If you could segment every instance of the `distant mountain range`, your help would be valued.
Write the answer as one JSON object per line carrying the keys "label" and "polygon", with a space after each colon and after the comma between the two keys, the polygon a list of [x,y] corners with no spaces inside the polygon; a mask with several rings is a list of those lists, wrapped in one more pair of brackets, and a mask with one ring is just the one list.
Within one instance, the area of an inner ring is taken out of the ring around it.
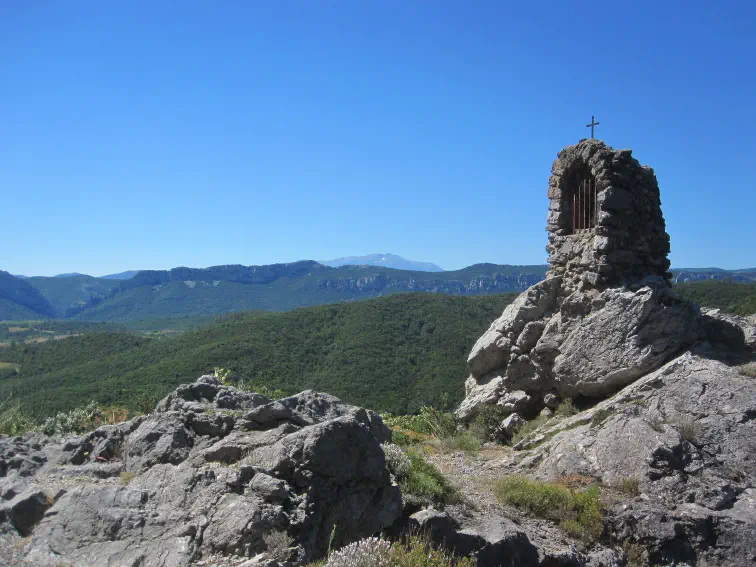
{"label": "distant mountain range", "polygon": [[131,270],[122,272],[119,273],[106,275],[101,277],[105,279],[124,280],[130,279],[134,277],[140,270]]}
{"label": "distant mountain range", "polygon": [[311,260],[291,263],[256,266],[226,265],[199,269],[183,267],[163,271],[141,270],[130,279],[97,278],[85,275],[62,277],[32,277],[21,279],[2,271],[0,281],[0,319],[43,319],[52,318],[94,321],[122,322],[193,315],[210,315],[243,310],[285,311],[299,307],[364,299],[398,293],[423,291],[456,295],[483,295],[521,291],[544,278],[546,265],[518,266],[479,264],[457,271],[437,272],[400,270],[370,265],[330,267]]}
{"label": "distant mountain range", "polygon": [[718,268],[685,268],[681,269],[672,269],[673,283],[687,283],[704,281],[709,280],[726,280],[738,283],[748,283],[756,281],[756,268],[732,270],[726,270]]}
{"label": "distant mountain range", "polygon": [[[379,265],[362,264],[332,267],[313,261],[255,266],[225,265],[199,269],[183,267],[166,270],[147,270],[126,272],[98,278],[79,274],[65,274],[53,277],[19,277],[0,271],[0,320],[45,319],[72,319],[86,321],[129,322],[170,317],[207,316],[242,310],[285,311],[305,306],[352,301],[405,292],[430,292],[464,296],[520,292],[542,279],[546,274],[547,265],[509,265],[479,264],[453,271],[401,270]],[[756,282],[756,270],[724,270],[717,268],[673,270],[674,283],[726,280],[741,283]],[[391,254],[361,258],[353,260],[394,261]],[[352,261],[348,258],[331,262]]]}
{"label": "distant mountain range", "polygon": [[442,268],[432,263],[424,262],[412,261],[390,253],[383,254],[378,253],[362,256],[350,256],[327,261],[320,261],[321,264],[331,267],[339,267],[347,265],[362,265],[377,266],[401,270],[439,272],[445,271]]}

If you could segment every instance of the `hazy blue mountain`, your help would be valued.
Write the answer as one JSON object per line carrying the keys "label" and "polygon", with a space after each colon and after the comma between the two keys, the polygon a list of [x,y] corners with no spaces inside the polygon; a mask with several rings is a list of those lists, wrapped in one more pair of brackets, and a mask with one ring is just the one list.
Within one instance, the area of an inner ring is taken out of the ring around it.
{"label": "hazy blue mountain", "polygon": [[110,280],[84,275],[73,275],[66,277],[44,277],[40,276],[30,277],[25,280],[40,292],[53,308],[55,318],[68,318],[96,305],[108,298],[117,292],[120,284],[119,280]]}
{"label": "hazy blue mountain", "polygon": [[81,276],[86,276],[88,275],[76,272],[73,272],[69,273],[64,273],[53,276],[55,278],[65,278]]}
{"label": "hazy blue mountain", "polygon": [[106,279],[123,280],[127,280],[132,278],[141,270],[128,270],[130,271],[119,272],[121,273],[112,274],[101,276],[101,278]]}
{"label": "hazy blue mountain", "polygon": [[445,271],[440,267],[431,263],[408,260],[399,256],[388,253],[384,254],[379,253],[362,256],[351,256],[320,262],[324,265],[331,267],[338,267],[348,265],[364,265],[377,266],[402,270],[408,270],[434,272],[440,272]]}
{"label": "hazy blue mountain", "polygon": [[[544,278],[546,265],[516,266],[479,264],[460,270],[445,272],[412,271],[365,265],[332,268],[313,261],[302,261],[293,263],[256,266],[227,265],[198,268],[181,267],[170,270],[142,270],[130,279],[123,280],[77,276],[63,278],[47,277],[34,277],[24,280],[13,278],[16,282],[25,282],[48,302],[48,317],[88,321],[129,322],[169,317],[174,318],[217,315],[222,313],[245,310],[286,311],[300,307],[354,301],[407,292],[428,292],[464,296],[519,292]],[[0,318],[32,318],[32,313],[7,305],[0,312]]]}

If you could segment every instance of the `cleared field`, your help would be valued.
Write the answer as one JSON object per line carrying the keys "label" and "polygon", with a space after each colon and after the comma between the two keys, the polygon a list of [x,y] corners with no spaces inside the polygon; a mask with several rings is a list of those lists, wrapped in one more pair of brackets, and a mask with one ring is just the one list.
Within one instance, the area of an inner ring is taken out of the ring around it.
{"label": "cleared field", "polygon": [[16,372],[17,374],[20,370],[20,365],[18,364],[6,362],[0,362],[0,372],[11,370]]}

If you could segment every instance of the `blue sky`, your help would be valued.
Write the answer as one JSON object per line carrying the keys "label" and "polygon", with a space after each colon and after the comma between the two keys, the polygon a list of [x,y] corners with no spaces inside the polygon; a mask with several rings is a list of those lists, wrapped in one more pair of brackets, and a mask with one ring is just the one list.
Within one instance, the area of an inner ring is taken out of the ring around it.
{"label": "blue sky", "polygon": [[0,269],[32,276],[76,271],[98,275],[124,270],[233,263],[260,264],[388,252],[454,269],[478,262],[524,264],[545,262],[546,185],[556,151],[587,136],[591,114],[601,122],[596,135],[615,148],[630,147],[641,162],[654,167],[659,181],[675,267],[756,267],[755,181],[756,145],[756,2],[529,2],[425,0],[150,2],[2,2],[0,8],[0,193],[5,239],[0,251]]}

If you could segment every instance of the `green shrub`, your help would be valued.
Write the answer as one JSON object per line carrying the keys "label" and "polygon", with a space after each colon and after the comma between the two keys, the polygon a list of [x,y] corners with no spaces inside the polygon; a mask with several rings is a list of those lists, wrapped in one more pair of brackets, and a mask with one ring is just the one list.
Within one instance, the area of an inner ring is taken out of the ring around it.
{"label": "green shrub", "polygon": [[48,418],[41,428],[42,432],[48,435],[65,435],[82,433],[97,428],[101,423],[101,413],[96,403],[93,401],[83,408],[79,408],[66,412],[60,412],[54,417]]}
{"label": "green shrub", "polygon": [[555,411],[556,415],[563,417],[568,417],[577,414],[579,411],[574,405],[572,400],[569,397],[559,404]]}
{"label": "green shrub", "polygon": [[[431,406],[423,406],[419,415],[394,415],[386,413],[381,415],[384,422],[393,432],[392,439],[398,445],[407,446],[434,438],[439,439],[444,450],[461,450],[476,452],[480,447],[480,442],[475,449],[474,443],[469,437],[459,433],[459,422],[451,412],[443,412]],[[465,436],[459,440],[459,436]]]}
{"label": "green shrub", "polygon": [[435,466],[427,461],[423,456],[411,450],[406,453],[411,465],[409,473],[405,478],[398,482],[404,494],[412,496],[423,502],[440,505],[456,503],[462,500],[458,490],[454,487],[449,482]]}
{"label": "green shrub", "polygon": [[390,567],[475,567],[476,563],[474,559],[470,558],[457,558],[452,555],[437,548],[424,537],[416,535],[412,535],[403,543],[398,542],[393,544],[392,548],[393,552],[392,556],[393,562]]}
{"label": "green shrub", "polygon": [[533,515],[559,522],[564,530],[571,535],[591,539],[599,537],[603,531],[603,515],[599,498],[600,494],[598,487],[594,485],[582,490],[573,490],[561,485],[533,480],[523,476],[515,475],[497,481],[494,485],[494,494],[503,503],[516,506]]}
{"label": "green shrub", "polygon": [[481,409],[474,423],[479,429],[484,440],[496,440],[498,433],[498,429],[501,423],[510,413],[500,406],[492,404],[485,404]]}
{"label": "green shrub", "polygon": [[255,384],[242,379],[237,382],[235,386],[239,390],[257,393],[267,397],[273,400],[279,400],[288,396],[289,394],[281,388],[272,388],[264,384]]}
{"label": "green shrub", "polygon": [[34,430],[39,426],[22,409],[19,403],[10,403],[10,399],[8,399],[0,404],[0,434],[14,436],[22,435],[30,430]]}
{"label": "green shrub", "polygon": [[389,413],[384,413],[381,416],[385,424],[390,428],[398,427],[404,430],[412,431],[428,435],[434,434],[432,428],[425,415],[393,415]]}
{"label": "green shrub", "polygon": [[458,428],[458,421],[452,413],[448,412],[443,412],[431,406],[423,406],[420,411],[420,416],[428,424],[431,434],[440,438],[451,437],[457,434]]}
{"label": "green shrub", "polygon": [[619,491],[626,495],[633,497],[640,495],[640,484],[638,479],[629,477],[622,479],[618,486]]}
{"label": "green shrub", "polygon": [[440,438],[438,445],[443,452],[453,452],[462,451],[471,456],[478,454],[482,445],[480,438],[471,432],[464,432],[448,437]]}
{"label": "green shrub", "polygon": [[756,283],[736,283],[725,281],[706,281],[692,283],[674,284],[674,290],[687,300],[693,301],[699,305],[705,307],[719,308],[726,312],[746,316],[756,313]]}

